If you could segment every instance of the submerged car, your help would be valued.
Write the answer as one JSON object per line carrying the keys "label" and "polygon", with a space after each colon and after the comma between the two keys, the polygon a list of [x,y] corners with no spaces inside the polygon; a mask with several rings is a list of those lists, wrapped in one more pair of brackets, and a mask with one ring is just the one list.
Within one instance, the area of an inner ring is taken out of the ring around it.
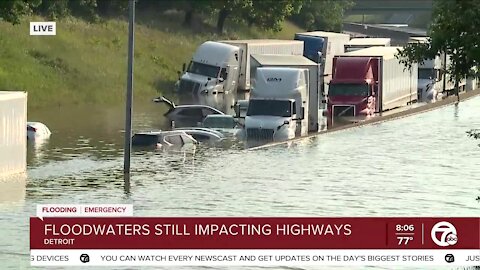
{"label": "submerged car", "polygon": [[142,132],[134,134],[132,138],[132,146],[141,146],[146,147],[150,146],[161,147],[168,147],[172,146],[181,147],[187,145],[194,145],[198,143],[196,139],[191,136],[183,131],[179,130],[172,131],[158,131]]}
{"label": "submerged car", "polygon": [[30,140],[42,140],[47,139],[51,136],[51,132],[48,127],[44,124],[39,122],[27,122],[27,139]]}
{"label": "submerged car", "polygon": [[220,132],[224,134],[232,135],[236,135],[243,127],[240,123],[236,121],[234,117],[230,115],[208,115],[204,120],[202,124],[202,127],[212,129]]}
{"label": "submerged car", "polygon": [[197,127],[187,127],[183,128],[177,128],[174,130],[178,130],[182,131],[191,136],[198,141],[205,141],[214,142],[223,140],[225,137],[222,133],[212,129]]}
{"label": "submerged car", "polygon": [[199,122],[202,123],[206,116],[218,114],[219,115],[224,115],[223,112],[215,108],[209,106],[193,104],[189,105],[176,105],[172,102],[164,97],[161,97],[154,99],[154,102],[163,103],[167,104],[170,108],[164,115],[172,124],[172,126],[179,127],[188,127],[197,126]]}

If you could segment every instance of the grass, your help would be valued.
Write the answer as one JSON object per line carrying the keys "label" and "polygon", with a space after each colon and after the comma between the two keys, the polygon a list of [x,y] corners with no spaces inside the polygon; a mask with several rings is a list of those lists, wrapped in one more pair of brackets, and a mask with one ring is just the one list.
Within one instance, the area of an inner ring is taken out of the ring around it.
{"label": "grass", "polygon": [[[29,21],[46,21],[40,17],[28,17],[20,24],[15,26],[0,20],[0,90],[23,90],[29,93],[29,108],[55,107],[79,104],[112,104],[123,102],[126,85],[127,59],[127,36],[128,22],[120,19],[110,19],[97,23],[90,23],[71,17],[57,21],[57,36],[29,36]],[[137,23],[135,37],[134,90],[135,98],[151,98],[159,93],[170,93],[178,76],[177,71],[181,69],[182,63],[189,61],[197,46],[207,40],[235,38],[271,38],[292,39],[295,32],[303,31],[287,21],[280,33],[267,32],[239,25],[227,24],[226,34],[219,36],[206,25],[202,25],[200,29],[188,29],[180,26],[183,18],[182,13],[160,14],[137,14]]]}

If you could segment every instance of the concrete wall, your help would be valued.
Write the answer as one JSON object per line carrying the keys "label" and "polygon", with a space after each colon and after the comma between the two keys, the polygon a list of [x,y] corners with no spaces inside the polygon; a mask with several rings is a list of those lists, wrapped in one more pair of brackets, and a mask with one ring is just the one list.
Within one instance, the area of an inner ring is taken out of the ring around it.
{"label": "concrete wall", "polygon": [[16,173],[22,173],[26,171],[26,155],[27,133],[26,129],[27,115],[27,92],[0,91],[0,176],[3,176]]}

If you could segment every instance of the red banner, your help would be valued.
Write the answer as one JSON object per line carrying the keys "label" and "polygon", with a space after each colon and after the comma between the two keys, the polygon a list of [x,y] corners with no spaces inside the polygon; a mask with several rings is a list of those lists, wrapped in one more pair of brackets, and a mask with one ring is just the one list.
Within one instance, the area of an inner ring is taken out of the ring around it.
{"label": "red banner", "polygon": [[480,249],[480,218],[221,218],[191,217],[185,218],[155,217],[87,218],[32,218],[30,220],[30,249],[37,249]]}

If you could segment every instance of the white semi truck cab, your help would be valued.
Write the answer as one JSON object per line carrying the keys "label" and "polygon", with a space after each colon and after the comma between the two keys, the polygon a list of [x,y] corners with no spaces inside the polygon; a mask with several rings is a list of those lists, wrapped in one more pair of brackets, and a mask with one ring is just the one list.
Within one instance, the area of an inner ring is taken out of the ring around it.
{"label": "white semi truck cab", "polygon": [[251,91],[248,108],[245,119],[245,127],[247,140],[257,140],[278,141],[291,139],[297,136],[302,136],[307,135],[308,131],[308,77],[309,73],[308,69],[275,67],[262,67],[257,69],[256,73],[255,84]]}
{"label": "white semi truck cab", "polygon": [[187,68],[184,67],[184,73],[179,79],[176,85],[176,89],[179,94],[186,94],[219,93],[233,91],[235,90],[239,74],[239,59],[241,52],[239,47],[219,42],[207,41],[199,46]]}
{"label": "white semi truck cab", "polygon": [[267,40],[259,39],[257,40],[225,40],[216,42],[212,41],[207,41],[199,46],[187,68],[184,66],[183,73],[176,85],[177,91],[180,95],[185,94],[191,94],[196,95],[200,94],[233,93],[238,91],[250,91],[250,54],[272,54],[295,55],[303,55],[304,41],[288,40]]}

